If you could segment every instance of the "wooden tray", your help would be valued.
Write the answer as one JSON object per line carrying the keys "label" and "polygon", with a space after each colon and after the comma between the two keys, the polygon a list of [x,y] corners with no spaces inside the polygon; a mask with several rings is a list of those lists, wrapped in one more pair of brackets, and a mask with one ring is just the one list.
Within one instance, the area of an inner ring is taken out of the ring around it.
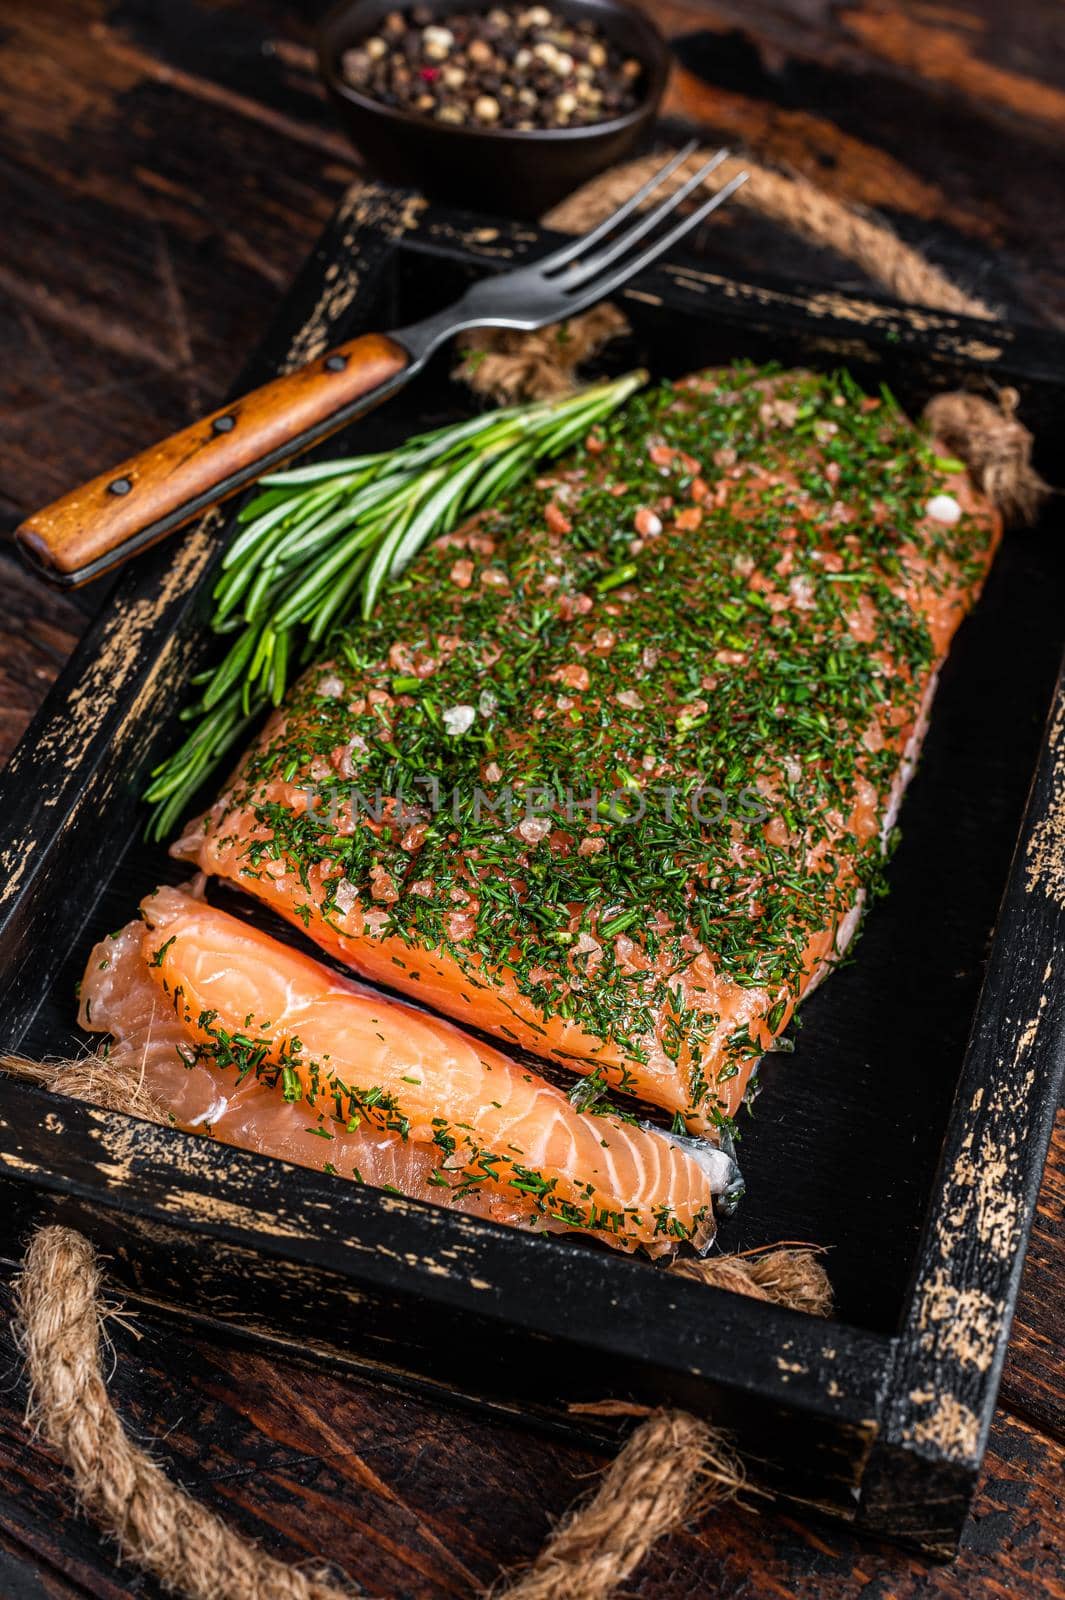
{"label": "wooden tray", "polygon": [[[964,625],[944,672],[921,770],[905,803],[889,898],[873,910],[853,961],[809,1001],[794,1056],[768,1058],[755,1116],[744,1121],[741,1153],[749,1193],[721,1236],[726,1250],[794,1238],[828,1245],[838,1318],[828,1324],[718,1292],[589,1246],[536,1238],[90,1107],[0,1077],[0,1176],[5,1254],[17,1254],[32,1223],[61,1219],[96,1239],[131,1297],[280,1346],[604,1440],[614,1426],[573,1417],[571,1403],[613,1396],[686,1405],[732,1427],[767,1487],[790,1499],[942,1553],[955,1547],[984,1448],[1065,1058],[1065,867],[1065,692],[1056,683],[1065,627],[1065,540],[1050,526],[1008,538],[976,614]],[[127,919],[145,890],[183,874],[143,838],[145,773],[174,743],[187,679],[216,648],[204,626],[227,519],[215,515],[127,571],[15,754],[0,786],[0,1048],[41,1055],[79,1050],[73,991],[91,941]],[[612,371],[641,360],[665,376],[737,356],[851,370],[864,383],[888,382],[913,413],[932,392],[972,379],[1015,385],[1047,457],[1065,422],[1065,339],[863,300],[726,281],[687,260],[656,268],[622,296],[635,333],[603,363]],[[337,213],[240,388],[360,330],[389,328],[444,304],[470,276],[542,247],[537,232],[435,209],[404,193],[364,189]],[[357,428],[360,446],[378,448],[471,408],[440,357],[430,375]]]}

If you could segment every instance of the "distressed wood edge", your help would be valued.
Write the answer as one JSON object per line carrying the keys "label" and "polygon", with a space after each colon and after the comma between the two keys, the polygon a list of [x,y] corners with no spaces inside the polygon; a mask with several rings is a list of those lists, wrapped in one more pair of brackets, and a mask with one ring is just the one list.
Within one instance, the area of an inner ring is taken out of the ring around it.
{"label": "distressed wood edge", "polygon": [[[392,249],[398,242],[417,248],[443,247],[465,261],[484,262],[486,249],[507,260],[507,250],[527,250],[543,236],[532,230],[494,228],[492,240],[439,221],[416,197],[367,185],[349,195],[328,227],[303,273],[319,285],[313,315],[293,331],[283,309],[273,338],[286,337],[288,363],[307,359],[324,345],[325,329],[333,330],[352,306],[359,286],[351,265],[355,244]],[[848,324],[886,347],[907,337],[945,363],[997,364],[997,377],[1024,376],[1036,383],[1053,381],[1047,374],[1046,347],[1056,344],[1053,334],[1040,339],[1041,359],[1029,360],[1031,352],[1010,329],[1010,350],[989,352],[965,343],[967,319],[939,313],[918,313],[862,301],[858,314],[848,315],[849,297],[835,295],[823,300],[819,312],[809,312],[809,296],[786,294],[759,286],[738,284],[674,263],[661,269],[672,292],[699,297],[703,305],[730,307],[738,325],[758,326],[757,317],[765,317],[767,327],[789,315],[819,316],[834,331],[834,348],[838,347],[839,330]],[[69,780],[72,763],[107,744],[110,732],[105,720],[65,738],[61,729],[35,746],[31,735],[48,726],[47,711],[65,706],[71,692],[93,668],[99,648],[92,630],[16,753],[30,771],[47,770]],[[917,1496],[926,1495],[937,1477],[926,1470],[928,1466],[953,1478],[949,1498],[956,1507],[976,1477],[972,1459],[955,1460],[947,1433],[933,1429],[926,1438],[901,1440],[897,1445],[882,1435],[873,1451],[863,1514],[875,1518],[877,1461],[898,1448],[914,1475]],[[195,574],[186,568],[170,588],[156,561],[124,582],[118,593],[154,604],[156,625],[188,613],[206,578],[213,552],[207,549]],[[948,1547],[939,1537],[917,1527],[914,1537],[923,1547],[942,1550]],[[901,1356],[885,1389],[885,1402],[900,1400],[893,1379],[905,1366]],[[344,266],[329,260],[339,239],[347,251]],[[112,686],[111,709],[117,706],[119,688],[128,695],[130,679]],[[889,1531],[906,1537],[900,1507]],[[15,834],[32,851],[35,831],[23,829]],[[190,543],[215,532],[200,526],[187,537]],[[909,1337],[917,1299],[913,1299],[902,1339]],[[653,291],[629,291],[653,305],[657,303]],[[53,808],[47,822],[54,832],[56,797],[45,800]],[[989,326],[976,321],[971,327],[986,339]],[[160,583],[171,609],[168,617],[157,588]],[[991,1416],[986,1412],[980,1448]],[[1018,1276],[1023,1249],[1015,1258]]]}
{"label": "distressed wood edge", "polygon": [[[140,689],[155,663],[145,657],[145,648],[157,630],[169,626],[203,584],[217,556],[228,516],[213,511],[160,551],[128,567],[109,595],[16,747],[0,778],[0,816],[12,780],[45,770],[73,776],[76,766],[90,756],[97,741],[106,742],[114,718],[128,715],[128,694]],[[284,374],[322,354],[333,339],[367,277],[382,266],[382,246],[391,247],[420,212],[418,198],[374,185],[348,192],[308,257],[270,330],[230,391],[230,399],[280,373]],[[21,833],[17,827],[0,835],[0,866],[9,868]],[[314,304],[309,316],[294,324],[292,307],[313,284]],[[0,877],[0,910],[20,892],[21,880]],[[334,257],[345,260],[343,272]]]}
{"label": "distressed wood edge", "polygon": [[[123,571],[0,773],[0,942],[18,945],[63,847],[63,829],[87,803],[118,807],[124,826],[137,831],[147,822],[138,794],[149,770],[162,753],[159,736],[169,722],[172,739],[177,731],[172,719],[150,713],[170,706],[213,646],[203,627],[211,583],[233,513],[215,510]],[[421,206],[416,198],[375,185],[346,195],[306,260],[267,335],[233,387],[231,398],[320,354],[336,340],[360,292],[381,277],[404,230],[412,226]],[[7,971],[1,990],[5,1047],[16,1050],[36,1010],[31,987],[46,985],[55,968],[44,964],[30,975]],[[50,942],[57,963],[64,929]],[[294,307],[310,302],[310,315],[299,315]],[[29,811],[23,802],[27,793],[35,797]]]}
{"label": "distressed wood edge", "polygon": [[[62,1096],[0,1074],[0,1172],[13,1183],[59,1196],[76,1196],[112,1211],[250,1248],[276,1261],[331,1270],[364,1291],[398,1292],[506,1324],[521,1310],[523,1331],[551,1340],[560,1337],[559,1297],[568,1305],[564,1337],[578,1344],[588,1340],[626,1360],[664,1360],[663,1346],[670,1346],[678,1377],[716,1381],[866,1432],[876,1427],[876,1400],[893,1345],[885,1336],[766,1305],[617,1254],[577,1248],[417,1200],[335,1181],[326,1174]],[[622,1303],[627,1307],[623,1318],[600,1315]],[[835,1376],[825,1381],[818,1368],[827,1362]]]}
{"label": "distressed wood edge", "polygon": [[[785,287],[781,282],[752,282],[709,271],[703,261],[682,246],[665,261],[656,263],[618,297],[654,306],[660,304],[655,285],[709,302],[724,313],[765,316],[772,322],[797,316],[887,347],[903,342],[963,365],[1009,381],[1014,376],[1059,387],[1065,364],[1065,335],[1053,329],[994,321],[895,302],[873,290],[854,293],[805,284]],[[571,235],[428,203],[416,213],[404,238],[405,248],[449,256],[458,261],[500,268],[515,265],[544,249],[565,243]]]}
{"label": "distressed wood edge", "polygon": [[[1013,858],[927,1213],[904,1322],[883,1396],[883,1428],[872,1458],[859,1521],[874,1532],[913,1518],[915,1538],[940,1554],[954,1552],[964,1518],[942,1516],[943,1507],[974,1491],[994,1413],[1027,1248],[1065,1076],[1065,696],[1064,665],[1049,710],[1046,732]],[[955,1494],[929,1501],[927,1475],[914,1468],[919,1460],[954,1485]],[[913,1504],[904,1506],[904,1482],[912,1483]]]}
{"label": "distressed wood edge", "polygon": [[[107,1207],[74,1193],[56,1193],[11,1181],[0,1174],[0,1201],[23,1233],[48,1223],[72,1227],[95,1243],[105,1262],[109,1291],[193,1327],[209,1324],[215,1333],[349,1372],[394,1389],[403,1389],[581,1440],[599,1449],[615,1445],[628,1424],[622,1419],[610,1427],[584,1410],[587,1401],[621,1397],[644,1406],[675,1406],[706,1415],[730,1434],[750,1461],[752,1478],[770,1498],[853,1522],[857,1491],[876,1431],[870,1423],[842,1421],[788,1405],[757,1390],[745,1392],[710,1382],[698,1389],[675,1374],[621,1360],[609,1362],[598,1347],[528,1332],[512,1321],[504,1329],[437,1310],[426,1326],[432,1349],[411,1347],[410,1320],[424,1310],[422,1303],[356,1288],[326,1268],[282,1258],[266,1259],[257,1250],[214,1234],[205,1260],[202,1236],[168,1222]],[[174,1281],[192,1275],[198,1289],[190,1320],[184,1293]],[[285,1332],[277,1338],[277,1305],[286,1308]]]}

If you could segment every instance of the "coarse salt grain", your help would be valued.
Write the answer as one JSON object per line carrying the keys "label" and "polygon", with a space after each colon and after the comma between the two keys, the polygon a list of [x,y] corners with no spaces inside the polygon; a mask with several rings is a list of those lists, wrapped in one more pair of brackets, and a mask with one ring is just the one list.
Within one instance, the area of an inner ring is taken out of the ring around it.
{"label": "coarse salt grain", "polygon": [[468,938],[476,928],[476,915],[468,911],[457,911],[449,914],[447,921],[448,935],[450,940],[454,942],[460,942]]}
{"label": "coarse salt grain", "polygon": [[959,521],[962,515],[962,508],[954,497],[946,494],[942,494],[933,497],[926,505],[926,514],[934,520],[948,526],[953,526]]}
{"label": "coarse salt grain", "polygon": [[567,687],[583,692],[590,688],[590,677],[586,668],[578,663],[568,663],[557,669],[550,675],[552,680],[560,683]]}
{"label": "coarse salt grain", "polygon": [[461,704],[443,709],[442,715],[445,731],[449,736],[456,737],[463,735],[471,728],[476,718],[477,712],[473,706]]}
{"label": "coarse salt grain", "polygon": [[358,893],[354,885],[347,878],[342,878],[334,890],[333,898],[336,905],[342,914],[347,915],[358,902]]}
{"label": "coarse salt grain", "polygon": [[812,610],[816,604],[816,594],[814,582],[809,575],[800,573],[790,579],[788,586],[789,593],[797,609],[802,610]]}
{"label": "coarse salt grain", "polygon": [[392,876],[379,864],[370,869],[371,893],[374,900],[386,904],[392,904],[400,897]]}

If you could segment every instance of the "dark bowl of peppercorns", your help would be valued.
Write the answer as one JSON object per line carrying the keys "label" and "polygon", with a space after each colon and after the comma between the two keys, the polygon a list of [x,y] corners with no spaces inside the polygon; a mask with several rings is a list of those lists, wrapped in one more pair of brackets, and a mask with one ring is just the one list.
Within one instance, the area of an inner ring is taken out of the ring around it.
{"label": "dark bowl of peppercorns", "polygon": [[623,0],[553,0],[544,4],[478,4],[476,0],[427,0],[404,9],[391,0],[347,0],[328,14],[319,31],[319,56],[323,78],[354,145],[369,167],[387,180],[472,209],[524,217],[538,216],[580,185],[630,154],[653,122],[669,74],[669,46],[648,16]]}

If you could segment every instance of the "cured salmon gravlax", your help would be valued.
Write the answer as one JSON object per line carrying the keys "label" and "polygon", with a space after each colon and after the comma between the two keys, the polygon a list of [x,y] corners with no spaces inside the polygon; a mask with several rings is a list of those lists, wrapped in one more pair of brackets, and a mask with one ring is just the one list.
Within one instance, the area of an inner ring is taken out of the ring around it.
{"label": "cured salmon gravlax", "polygon": [[885,848],[920,741],[938,664],[981,586],[1000,533],[997,515],[887,398],[866,397],[848,378],[732,367],[650,390],[509,503],[440,538],[407,571],[371,620],[340,631],[328,661],[306,673],[249,753],[216,805],[176,845],[177,854],[259,896],[364,975],[667,1109],[689,1131],[711,1132],[737,1112],[758,1058],[785,1029],[801,996],[838,960],[884,870]]}
{"label": "cured salmon gravlax", "polygon": [[589,1233],[623,1249],[662,1255],[686,1240],[703,1250],[714,1236],[713,1199],[734,1181],[735,1166],[722,1151],[633,1123],[594,1103],[579,1111],[565,1094],[443,1020],[374,994],[183,890],[161,889],[142,903],[142,918],[95,946],[81,988],[81,1024],[113,1036],[113,1049],[135,1064],[139,1080],[179,1125],[346,1177],[522,1226]]}

